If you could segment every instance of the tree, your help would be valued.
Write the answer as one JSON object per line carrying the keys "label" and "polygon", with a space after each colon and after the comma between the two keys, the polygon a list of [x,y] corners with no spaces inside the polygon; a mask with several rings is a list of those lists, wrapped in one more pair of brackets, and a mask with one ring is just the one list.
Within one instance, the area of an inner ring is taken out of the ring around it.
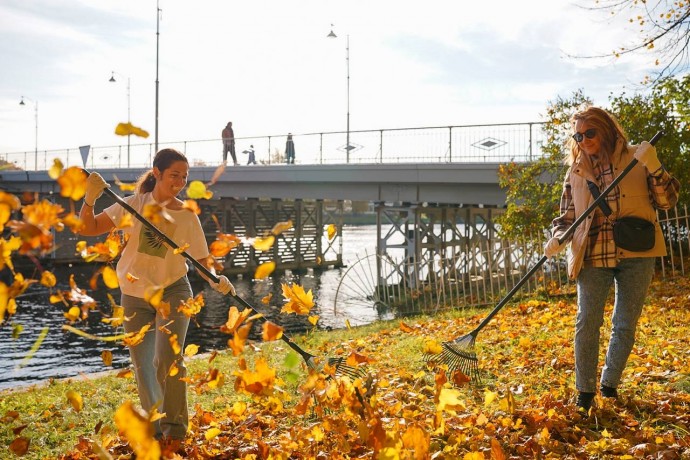
{"label": "tree", "polygon": [[581,108],[591,102],[579,89],[568,99],[558,98],[547,107],[547,120],[544,126],[546,141],[542,146],[542,157],[532,162],[524,163],[513,162],[501,165],[498,172],[500,186],[506,190],[507,198],[507,208],[505,213],[497,219],[503,236],[512,239],[528,236],[533,237],[544,232],[558,212],[560,197],[562,189],[560,184],[567,168],[564,162],[565,156],[564,146],[567,139],[571,134],[570,117]]}
{"label": "tree", "polygon": [[[561,182],[566,170],[563,161],[565,157],[564,146],[572,131],[570,120],[573,114],[592,102],[579,90],[568,99],[559,98],[547,107],[547,120],[544,127],[548,140],[542,147],[543,157],[531,163],[509,163],[499,167],[499,185],[507,190],[507,211],[498,219],[504,235],[509,238],[534,236],[550,227],[552,219],[557,216],[562,187]],[[690,190],[683,185],[690,183],[690,74],[681,79],[669,77],[656,82],[647,94],[641,94],[610,96],[610,108],[604,107],[617,117],[632,143],[636,144],[644,140],[648,140],[661,129],[665,134],[656,146],[662,163],[682,184],[679,205],[690,205]]]}
{"label": "tree", "polygon": [[[592,10],[603,11],[612,16],[623,16],[627,18],[628,22],[639,26],[639,37],[606,55],[618,57],[628,54],[648,53],[654,61],[654,65],[657,69],[655,80],[674,75],[680,75],[690,67],[690,2],[683,0],[657,0],[653,1],[639,0],[595,0],[596,6]],[[590,57],[604,57],[602,56],[586,56]]]}

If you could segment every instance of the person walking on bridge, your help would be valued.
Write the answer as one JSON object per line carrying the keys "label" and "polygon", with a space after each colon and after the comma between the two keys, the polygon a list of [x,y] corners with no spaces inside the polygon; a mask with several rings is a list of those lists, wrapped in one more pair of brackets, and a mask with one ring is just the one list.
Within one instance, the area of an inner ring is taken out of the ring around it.
{"label": "person walking on bridge", "polygon": [[[124,322],[125,333],[137,333],[147,329],[142,342],[129,347],[141,404],[149,414],[155,407],[164,417],[153,422],[155,435],[167,447],[180,446],[187,432],[188,420],[186,369],[181,352],[173,350],[172,337],[175,336],[180,350],[184,350],[184,343],[190,320],[178,307],[193,296],[187,273],[186,259],[171,248],[137,219],[132,219],[133,225],[120,229],[129,238],[117,264],[117,274],[122,295],[121,304],[128,320]],[[137,184],[135,194],[123,199],[139,213],[145,214],[144,209],[155,205],[163,209],[168,217],[155,225],[195,259],[208,266],[209,250],[199,218],[183,206],[184,202],[176,197],[187,184],[189,165],[185,155],[174,149],[167,148],[159,151],[154,158],[152,169],[142,175]],[[80,233],[86,236],[95,236],[109,232],[122,222],[127,211],[117,202],[95,215],[94,204],[109,184],[96,172],[92,172],[87,179],[86,192],[80,214],[84,226]],[[147,300],[151,290],[163,288],[163,302],[170,306],[169,310],[151,305]],[[220,276],[218,283],[209,282],[213,289],[225,295],[236,291],[226,276]],[[177,375],[169,375],[173,366],[177,367]]]}
{"label": "person walking on bridge", "polygon": [[229,152],[233,160],[233,165],[238,165],[235,150],[235,141],[234,132],[232,126],[232,122],[228,122],[226,126],[222,131],[223,153],[223,163],[226,164],[227,162],[227,156]]}

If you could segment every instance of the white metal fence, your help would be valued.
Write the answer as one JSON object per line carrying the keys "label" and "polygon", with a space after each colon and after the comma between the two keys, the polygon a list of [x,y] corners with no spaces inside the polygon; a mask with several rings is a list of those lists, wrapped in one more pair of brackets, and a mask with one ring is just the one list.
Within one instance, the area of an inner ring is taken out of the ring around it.
{"label": "white metal fence", "polygon": [[[545,139],[542,122],[408,128],[353,131],[349,132],[350,148],[346,149],[347,132],[332,132],[293,134],[297,164],[389,163],[440,162],[490,162],[529,161],[541,155],[541,146]],[[0,153],[0,159],[26,170],[48,170],[57,157],[67,166],[85,166],[93,169],[106,168],[149,167],[156,150],[153,143],[133,143],[121,145],[100,147],[92,145],[87,166],[83,165],[79,147],[64,149]],[[253,146],[258,164],[272,164],[284,162],[285,145],[287,133],[278,135],[236,138],[236,155],[240,164],[246,164],[248,157],[243,151]],[[222,139],[209,139],[159,143],[158,148],[173,147],[185,153],[192,165],[214,166],[222,162]]]}

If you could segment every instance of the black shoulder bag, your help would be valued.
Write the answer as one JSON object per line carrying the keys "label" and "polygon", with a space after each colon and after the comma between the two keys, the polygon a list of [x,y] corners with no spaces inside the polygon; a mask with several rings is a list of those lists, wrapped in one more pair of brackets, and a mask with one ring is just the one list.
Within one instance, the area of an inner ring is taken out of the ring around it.
{"label": "black shoulder bag", "polygon": [[[655,224],[642,218],[631,216],[620,218],[612,222],[614,241],[619,248],[634,252],[640,252],[647,251],[653,248],[655,244]],[[601,195],[597,185],[587,179],[587,185],[595,200]],[[603,200],[599,203],[599,207],[607,218],[611,215],[612,211],[606,202]]]}

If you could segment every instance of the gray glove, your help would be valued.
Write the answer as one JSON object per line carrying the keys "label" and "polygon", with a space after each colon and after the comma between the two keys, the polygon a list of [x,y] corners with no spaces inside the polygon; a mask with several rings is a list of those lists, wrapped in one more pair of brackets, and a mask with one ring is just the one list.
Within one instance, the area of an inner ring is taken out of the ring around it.
{"label": "gray glove", "polygon": [[219,292],[224,295],[226,295],[229,293],[233,296],[237,295],[233,285],[226,276],[222,275],[217,279],[219,279],[219,283],[210,282],[211,287],[215,290]]}

